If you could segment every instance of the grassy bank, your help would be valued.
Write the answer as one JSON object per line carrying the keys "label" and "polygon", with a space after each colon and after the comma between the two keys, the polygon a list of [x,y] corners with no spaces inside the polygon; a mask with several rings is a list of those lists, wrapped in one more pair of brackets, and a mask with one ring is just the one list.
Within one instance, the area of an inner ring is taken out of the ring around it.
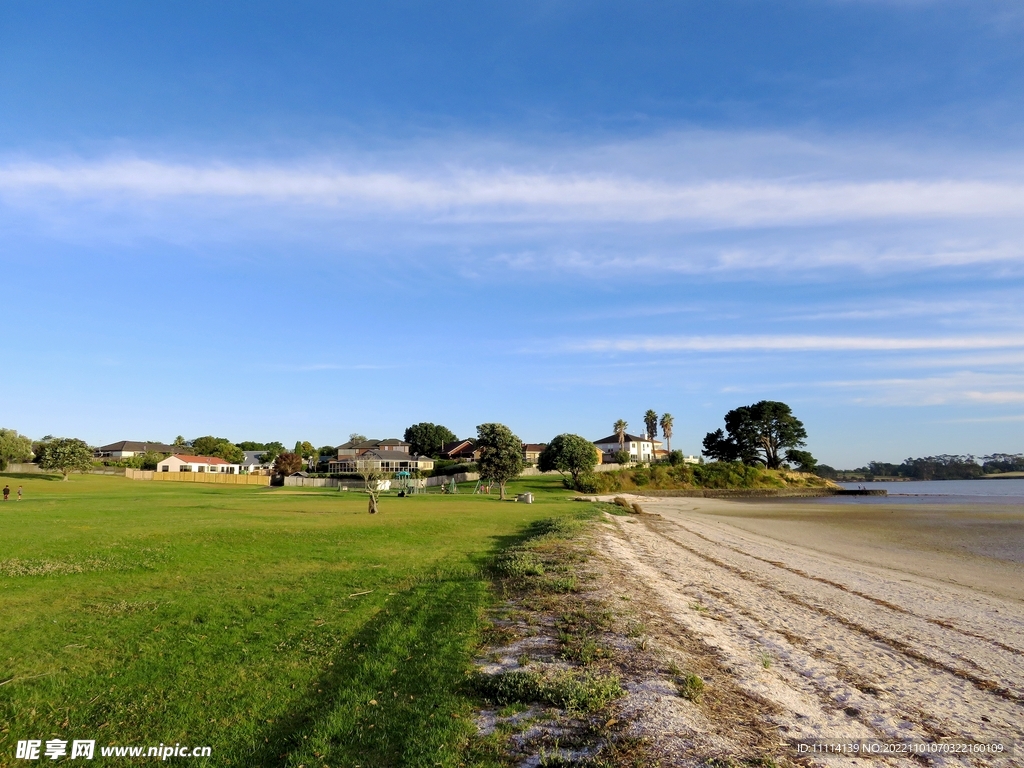
{"label": "grassy bank", "polygon": [[774,491],[830,488],[836,486],[829,481],[811,474],[787,470],[771,470],[739,463],[715,462],[701,465],[685,464],[676,466],[660,465],[596,473],[587,480],[593,486],[587,488],[587,492],[608,493],[624,491],[648,492],[654,490],[706,490],[727,491],[736,490],[757,491]]}
{"label": "grassy bank", "polygon": [[13,764],[18,739],[95,739],[98,745],[211,745],[212,757],[189,764],[248,766],[458,765],[472,730],[467,718],[473,708],[464,682],[489,596],[484,566],[494,552],[516,539],[535,520],[567,515],[574,507],[553,478],[528,478],[510,491],[533,490],[538,503],[526,505],[467,495],[383,499],[381,515],[367,516],[364,496],[333,491],[135,482],[116,477],[76,476],[66,483],[33,476],[0,476],[0,480],[25,487],[25,501],[0,505],[0,608],[5,619],[0,636],[0,765]]}

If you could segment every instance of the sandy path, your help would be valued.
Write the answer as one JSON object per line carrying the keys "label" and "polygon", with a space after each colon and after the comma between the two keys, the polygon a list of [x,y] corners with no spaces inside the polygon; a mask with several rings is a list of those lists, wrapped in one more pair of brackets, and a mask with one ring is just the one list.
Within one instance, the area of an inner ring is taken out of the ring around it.
{"label": "sandy path", "polygon": [[[643,499],[643,507],[654,515],[613,519],[599,546],[623,583],[631,580],[658,604],[651,607],[687,637],[698,637],[732,673],[736,685],[754,699],[766,702],[765,715],[777,729],[781,743],[805,739],[925,741],[956,739],[1017,745],[1014,755],[933,755],[930,760],[909,758],[811,759],[813,765],[1024,766],[1024,602],[949,582],[943,575],[957,565],[936,552],[935,579],[899,569],[898,557],[891,568],[832,552],[824,554],[802,529],[801,540],[788,542],[750,529],[720,512],[737,510],[736,502],[702,499]],[[779,753],[797,758],[795,745]],[[659,640],[672,645],[671,631]]]}

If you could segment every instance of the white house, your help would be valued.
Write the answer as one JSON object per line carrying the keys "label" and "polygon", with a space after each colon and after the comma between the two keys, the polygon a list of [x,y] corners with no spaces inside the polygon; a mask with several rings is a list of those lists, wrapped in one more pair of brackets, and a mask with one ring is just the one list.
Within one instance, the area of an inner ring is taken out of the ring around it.
{"label": "white house", "polygon": [[655,445],[653,440],[626,433],[624,437],[624,442],[620,444],[618,436],[613,435],[594,442],[595,446],[603,453],[603,463],[614,463],[614,454],[623,449],[630,454],[630,462],[649,462],[654,460]]}
{"label": "white house", "polygon": [[266,451],[257,450],[255,451],[243,451],[244,457],[241,467],[241,472],[250,473],[262,472],[273,468],[273,463],[264,463],[259,459]]}
{"label": "white house", "polygon": [[175,454],[160,462],[157,466],[157,472],[187,472],[210,473],[239,474],[241,469],[240,465],[230,463],[220,457],[199,456],[179,454]]}

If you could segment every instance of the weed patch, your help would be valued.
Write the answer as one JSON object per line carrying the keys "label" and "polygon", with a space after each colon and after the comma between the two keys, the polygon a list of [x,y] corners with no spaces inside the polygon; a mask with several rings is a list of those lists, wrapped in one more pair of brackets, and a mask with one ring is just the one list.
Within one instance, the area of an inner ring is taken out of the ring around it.
{"label": "weed patch", "polygon": [[695,703],[699,701],[703,694],[705,686],[702,678],[692,673],[688,673],[677,680],[677,688],[681,697]]}
{"label": "weed patch", "polygon": [[477,688],[484,697],[501,705],[538,703],[552,705],[569,711],[590,713],[599,711],[624,693],[617,676],[575,669],[564,670],[550,675],[545,675],[537,671],[520,669],[493,675],[482,675],[478,677]]}

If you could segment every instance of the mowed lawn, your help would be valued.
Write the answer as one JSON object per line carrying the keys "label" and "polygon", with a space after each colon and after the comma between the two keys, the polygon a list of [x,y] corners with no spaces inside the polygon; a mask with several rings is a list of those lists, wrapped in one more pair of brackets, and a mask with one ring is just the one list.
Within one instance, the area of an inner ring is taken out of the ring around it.
{"label": "mowed lawn", "polygon": [[496,550],[514,540],[533,520],[572,513],[579,508],[552,478],[532,478],[519,484],[540,494],[533,506],[472,495],[382,498],[380,515],[367,515],[365,495],[322,489],[263,488],[135,481],[105,476],[73,476],[69,482],[26,476],[0,475],[0,483],[25,486],[25,499],[0,505],[0,765],[17,764],[14,745],[21,739],[96,739],[96,765],[123,763],[126,758],[101,758],[100,746],[176,744],[213,747],[210,759],[171,759],[195,765],[272,766],[459,766],[471,729],[472,702],[465,683],[484,608],[492,598],[483,567]]}

